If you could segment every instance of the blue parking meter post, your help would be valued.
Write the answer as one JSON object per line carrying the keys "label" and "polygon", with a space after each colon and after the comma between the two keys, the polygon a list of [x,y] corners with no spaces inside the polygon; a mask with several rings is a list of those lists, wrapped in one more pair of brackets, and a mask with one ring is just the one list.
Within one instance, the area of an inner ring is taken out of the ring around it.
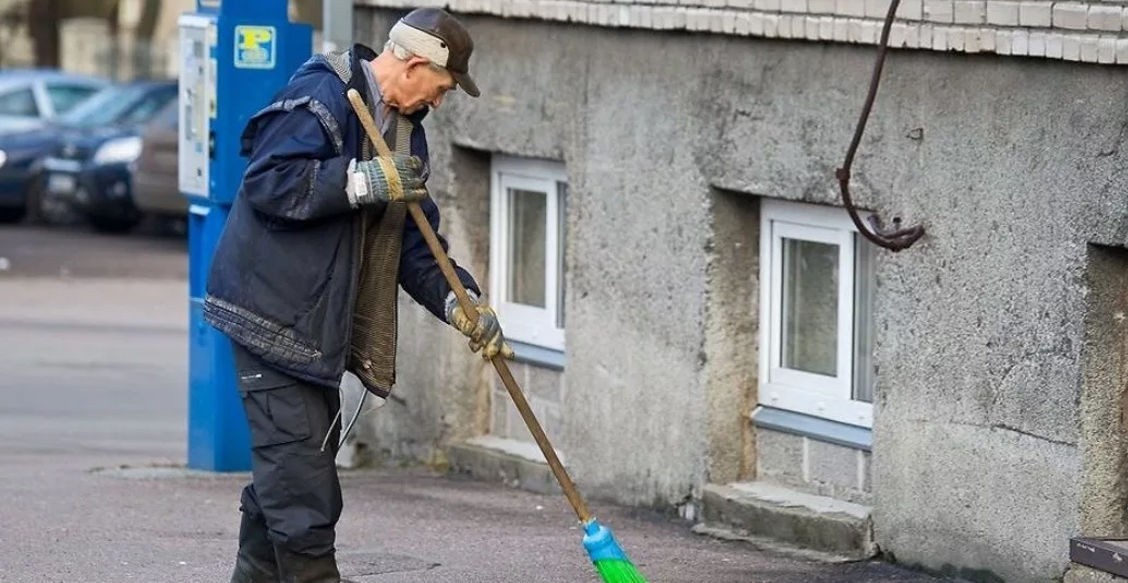
{"label": "blue parking meter post", "polygon": [[270,103],[272,96],[311,54],[312,31],[308,25],[289,23],[286,0],[198,0],[196,12],[180,16],[180,72],[179,188],[189,200],[189,296],[190,300],[188,462],[189,468],[221,472],[250,470],[250,439],[237,389],[230,341],[203,320],[202,310],[209,267],[247,162],[240,155],[240,135],[250,116]]}

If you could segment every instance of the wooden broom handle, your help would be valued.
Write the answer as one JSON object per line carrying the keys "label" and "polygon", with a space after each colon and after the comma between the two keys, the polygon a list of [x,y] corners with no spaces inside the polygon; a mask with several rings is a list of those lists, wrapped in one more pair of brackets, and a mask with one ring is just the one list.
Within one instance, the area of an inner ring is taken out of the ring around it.
{"label": "wooden broom handle", "polygon": [[[585,524],[592,519],[590,511],[556,453],[509,368],[505,359],[498,355],[490,359],[510,396],[580,521]],[[424,238],[463,311],[475,324],[478,316],[475,304],[470,298],[426,216],[418,203],[408,203],[408,209]],[[348,89],[347,96],[370,140],[374,143],[380,156],[392,157],[392,153],[380,134],[365,102],[356,89]]]}

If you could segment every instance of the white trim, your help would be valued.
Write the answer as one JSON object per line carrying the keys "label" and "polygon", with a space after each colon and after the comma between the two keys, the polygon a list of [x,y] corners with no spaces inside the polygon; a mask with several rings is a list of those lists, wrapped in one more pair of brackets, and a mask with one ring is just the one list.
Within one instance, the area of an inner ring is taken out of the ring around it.
{"label": "white trim", "polygon": [[[761,208],[761,264],[760,268],[761,296],[760,404],[863,427],[872,427],[873,404],[853,400],[854,371],[855,313],[856,228],[843,209],[765,199]],[[836,372],[834,377],[783,367],[781,341],[783,293],[783,239],[796,239],[836,245],[839,251],[838,259],[837,354]]]}
{"label": "white trim", "polygon": [[389,32],[389,40],[402,47],[412,54],[422,57],[441,67],[446,67],[449,59],[449,50],[444,41],[436,36],[407,24],[401,20],[396,23]]}
{"label": "white trim", "polygon": [[[516,341],[559,351],[564,351],[564,330],[556,325],[557,315],[564,307],[558,305],[560,296],[559,289],[563,283],[557,280],[562,269],[559,226],[561,222],[561,195],[558,185],[567,181],[563,166],[553,162],[494,155],[491,164],[491,239],[490,262],[492,303],[496,306],[507,336]],[[546,197],[545,231],[545,307],[525,305],[510,301],[508,295],[510,235],[509,228],[509,192],[511,188],[544,193]]]}

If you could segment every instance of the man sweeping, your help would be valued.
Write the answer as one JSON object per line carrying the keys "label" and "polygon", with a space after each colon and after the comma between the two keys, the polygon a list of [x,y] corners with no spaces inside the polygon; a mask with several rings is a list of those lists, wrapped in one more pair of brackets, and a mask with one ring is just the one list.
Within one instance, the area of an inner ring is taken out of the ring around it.
{"label": "man sweeping", "polygon": [[[495,313],[484,303],[475,305],[476,319],[462,312],[416,225],[405,219],[405,203],[419,202],[434,230],[439,230],[439,208],[427,197],[428,149],[421,121],[456,86],[475,98],[480,93],[467,69],[474,43],[464,25],[440,9],[418,9],[397,21],[381,54],[359,44],[348,51],[315,56],[302,66],[271,103],[250,119],[242,136],[242,152],[250,161],[213,260],[205,306],[205,319],[232,339],[239,387],[251,434],[253,480],[241,493],[242,517],[233,583],[337,583],[340,577],[335,558],[335,530],[342,508],[341,490],[334,461],[340,432],[338,386],[346,369],[358,376],[370,392],[386,397],[395,381],[396,303],[398,286],[436,316],[468,335],[471,348],[488,358],[510,354]],[[361,92],[394,156],[377,157],[346,97],[349,88]],[[480,290],[471,274],[456,267],[458,277],[477,299]]]}

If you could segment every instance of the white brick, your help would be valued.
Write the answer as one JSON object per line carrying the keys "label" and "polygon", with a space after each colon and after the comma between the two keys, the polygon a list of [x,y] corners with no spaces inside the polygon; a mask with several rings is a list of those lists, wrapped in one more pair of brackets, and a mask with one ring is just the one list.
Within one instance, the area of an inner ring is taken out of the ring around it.
{"label": "white brick", "polygon": [[1080,61],[1080,53],[1081,37],[1078,35],[1065,35],[1063,41],[1063,50],[1062,59],[1069,61]]}
{"label": "white brick", "polygon": [[[801,39],[805,38],[805,16],[793,15],[788,22],[790,27],[789,37],[795,39]],[[781,31],[781,36],[783,36],[783,32]]]}
{"label": "white brick", "polygon": [[737,13],[731,10],[722,11],[721,13],[723,21],[723,28],[725,33],[735,34],[737,31]]}
{"label": "white brick", "polygon": [[[726,0],[697,0],[699,4],[703,5],[707,7],[718,8],[724,7]],[[621,1],[623,0],[616,0]]]}
{"label": "white brick", "polygon": [[979,29],[979,39],[980,47],[983,52],[995,52],[997,45],[997,39],[995,31],[992,29]]}
{"label": "white brick", "polygon": [[1023,26],[1036,27],[1050,27],[1052,24],[1052,8],[1051,4],[1032,1],[1023,1],[1020,6],[1020,11],[1019,24]]}
{"label": "white brick", "polygon": [[835,0],[808,0],[807,5],[807,11],[814,14],[833,14],[835,9]]}
{"label": "white brick", "polygon": [[709,30],[713,32],[726,33],[730,33],[734,31],[734,28],[730,28],[730,26],[734,26],[734,23],[730,23],[726,18],[726,11],[715,10],[710,13],[709,24]]}
{"label": "white brick", "polygon": [[754,4],[754,0],[728,0],[726,3],[727,6],[740,9],[745,10],[753,8]]}
{"label": "white brick", "polygon": [[699,8],[690,10],[687,15],[687,29],[698,31],[708,31],[711,27],[712,16],[711,11]]}
{"label": "white brick", "polygon": [[914,49],[920,47],[920,26],[915,24],[908,26],[905,39],[905,47]]}
{"label": "white brick", "polygon": [[932,40],[932,49],[938,51],[948,51],[947,27],[937,27],[933,29]]}
{"label": "white brick", "polygon": [[934,27],[930,24],[922,24],[919,29],[919,42],[918,44],[919,48],[928,49],[933,47],[933,39]]}
{"label": "white brick", "polygon": [[844,15],[862,17],[866,16],[866,9],[865,0],[836,0],[836,6],[835,13],[840,16]]}
{"label": "white brick", "polygon": [[835,19],[830,17],[819,18],[819,40],[829,41],[833,40],[834,34],[834,25]]}
{"label": "white brick", "polygon": [[1128,64],[1128,39],[1116,39],[1116,60],[1117,64]]}
{"label": "white brick", "polygon": [[792,15],[785,14],[778,16],[777,34],[779,38],[792,38],[793,25],[793,21],[796,17]]}
{"label": "white brick", "polygon": [[1075,30],[1083,30],[1087,28],[1088,12],[1087,5],[1078,3],[1055,3],[1053,6],[1053,16],[1052,23],[1055,28],[1061,28]]}
{"label": "white brick", "polygon": [[774,38],[778,37],[779,15],[769,14],[764,16],[763,21],[763,36],[767,38]]}
{"label": "white brick", "polygon": [[844,19],[834,19],[834,30],[833,39],[838,42],[847,42],[849,39],[849,29],[848,20]]}
{"label": "white brick", "polygon": [[1043,31],[1029,31],[1028,51],[1027,55],[1034,57],[1044,57],[1046,49],[1046,33]]}
{"label": "white brick", "polygon": [[996,52],[1001,55],[1010,55],[1013,47],[1012,36],[1012,31],[1008,30],[998,30],[996,33]]}
{"label": "white brick", "polygon": [[1061,59],[1063,54],[1063,35],[1051,32],[1046,35],[1045,50],[1045,56],[1048,58]]}
{"label": "white brick", "polygon": [[945,23],[952,23],[954,17],[952,0],[924,0],[923,8],[924,18],[930,22]]}
{"label": "white brick", "polygon": [[869,44],[876,44],[880,36],[883,26],[883,22],[871,20],[865,20],[863,24],[862,34],[863,42]]}
{"label": "white brick", "polygon": [[959,28],[948,28],[946,32],[946,37],[949,51],[964,51],[966,39],[964,30]]}
{"label": "white brick", "polygon": [[912,20],[923,20],[923,0],[902,0],[902,1],[898,8],[897,17]]}
{"label": "white brick", "polygon": [[1116,38],[1109,36],[1103,36],[1099,39],[1098,56],[1098,62],[1102,64],[1112,64],[1116,62]]}
{"label": "white brick", "polygon": [[960,24],[983,24],[985,21],[986,2],[983,0],[955,0],[953,14],[954,22]]}
{"label": "white brick", "polygon": [[1090,30],[1113,31],[1117,32],[1121,30],[1124,11],[1121,7],[1114,6],[1093,5],[1089,7],[1088,27]]}
{"label": "white brick", "polygon": [[964,51],[968,53],[977,53],[981,51],[980,33],[980,29],[966,29],[964,32]]}
{"label": "white brick", "polygon": [[759,13],[748,14],[748,34],[758,36],[763,36],[765,33],[765,16]]}
{"label": "white brick", "polygon": [[1012,32],[1012,42],[1010,54],[1018,56],[1024,56],[1028,54],[1029,46],[1029,33],[1025,30],[1017,30]]}
{"label": "white brick", "polygon": [[755,0],[754,5],[755,9],[763,11],[776,11],[780,10],[780,0]]}
{"label": "white brick", "polygon": [[889,46],[895,48],[902,48],[905,46],[905,42],[908,26],[903,23],[898,22],[893,25],[890,33]]}
{"label": "white brick", "polygon": [[795,20],[803,24],[803,32],[802,37],[808,39],[808,41],[818,41],[819,37],[819,18],[810,17],[808,18],[796,18]]}
{"label": "white brick", "polygon": [[1128,30],[1128,10],[1125,10],[1123,14],[1122,21],[1122,29],[1124,30]]}
{"label": "white brick", "polygon": [[1082,38],[1081,45],[1081,62],[1094,63],[1098,62],[1099,52],[1099,37],[1095,36],[1086,36]]}
{"label": "white brick", "polygon": [[990,24],[1004,26],[1017,26],[1019,22],[1019,15],[1020,3],[1015,1],[1001,0],[989,0],[987,4],[986,12],[987,16],[987,22]]}
{"label": "white brick", "polygon": [[753,17],[759,15],[746,12],[741,12],[736,15],[735,30],[735,34],[743,36],[747,36],[751,34],[751,22]]}
{"label": "white brick", "polygon": [[862,27],[863,21],[856,19],[850,19],[849,24],[848,41],[854,43],[861,43],[863,35]]}
{"label": "white brick", "polygon": [[872,18],[884,18],[887,14],[889,7],[891,3],[890,0],[865,0],[865,12],[864,16]]}
{"label": "white brick", "polygon": [[808,4],[807,0],[778,0],[779,11],[791,13],[806,13],[808,10]]}

